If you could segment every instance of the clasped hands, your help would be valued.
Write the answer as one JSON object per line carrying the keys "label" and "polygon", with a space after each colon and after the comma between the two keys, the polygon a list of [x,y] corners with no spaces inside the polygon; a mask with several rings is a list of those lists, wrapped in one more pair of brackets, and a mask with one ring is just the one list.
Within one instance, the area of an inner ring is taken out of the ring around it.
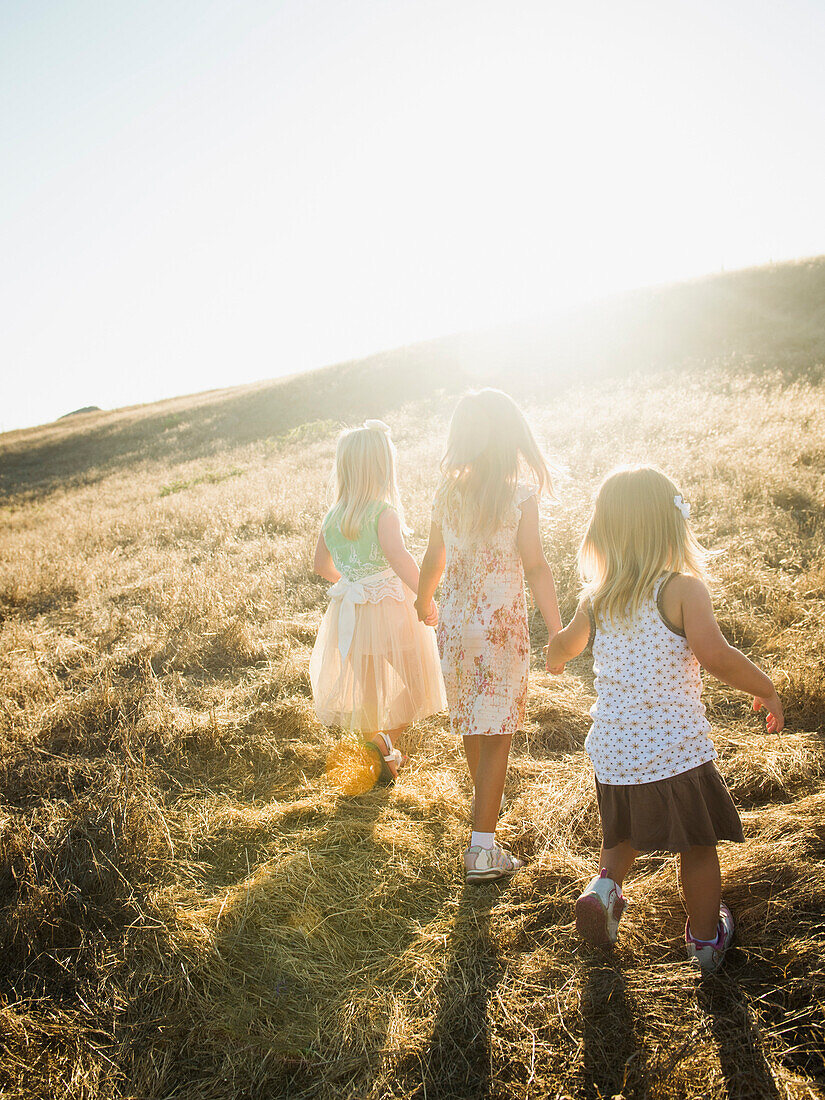
{"label": "clasped hands", "polygon": [[438,623],[438,610],[434,599],[430,599],[428,606],[425,600],[424,604],[417,598],[414,604],[419,620],[427,626],[435,628]]}

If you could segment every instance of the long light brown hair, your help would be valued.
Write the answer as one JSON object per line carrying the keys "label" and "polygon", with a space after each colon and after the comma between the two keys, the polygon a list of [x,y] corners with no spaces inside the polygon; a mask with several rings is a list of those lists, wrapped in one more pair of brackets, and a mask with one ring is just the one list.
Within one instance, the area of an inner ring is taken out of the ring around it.
{"label": "long light brown hair", "polygon": [[395,464],[396,452],[387,427],[379,421],[367,421],[373,426],[344,430],[338,438],[334,471],[334,490],[335,500],[329,516],[339,527],[345,538],[352,540],[358,539],[367,511],[372,503],[385,501],[397,511],[403,530],[404,522],[396,480]]}
{"label": "long light brown hair", "polygon": [[664,473],[652,466],[629,466],[616,469],[605,478],[598,490],[587,529],[578,552],[579,571],[583,581],[583,596],[590,599],[596,621],[627,622],[637,613],[641,605],[652,596],[656,580],[666,571],[687,573],[705,580],[708,551],[699,543],[675,498],[682,499],[679,489]]}
{"label": "long light brown hair", "polygon": [[437,506],[461,535],[472,540],[487,538],[501,527],[514,500],[520,473],[530,473],[538,494],[553,494],[551,470],[522,412],[508,394],[496,389],[487,388],[467,394],[460,399],[451,421],[445,453],[441,462],[441,478],[436,496]]}

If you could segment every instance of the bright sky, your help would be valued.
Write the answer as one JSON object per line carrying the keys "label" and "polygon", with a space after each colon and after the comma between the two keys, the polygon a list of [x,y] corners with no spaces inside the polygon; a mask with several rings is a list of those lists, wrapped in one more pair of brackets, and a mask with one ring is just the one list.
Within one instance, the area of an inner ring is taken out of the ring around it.
{"label": "bright sky", "polygon": [[604,292],[785,258],[825,253],[825,6],[821,0],[142,0],[3,0],[0,10],[0,280],[1,430],[43,422],[85,404],[113,407],[276,376],[455,331],[545,312]]}

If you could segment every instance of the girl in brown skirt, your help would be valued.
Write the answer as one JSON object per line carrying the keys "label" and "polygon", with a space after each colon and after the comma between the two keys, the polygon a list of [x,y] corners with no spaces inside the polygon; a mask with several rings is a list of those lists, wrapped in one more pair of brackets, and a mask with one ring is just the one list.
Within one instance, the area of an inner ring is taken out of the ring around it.
{"label": "girl in brown skirt", "polygon": [[701,698],[700,665],[727,684],[754,696],[754,709],[768,711],[767,732],[780,732],[784,724],[782,705],[771,680],[740,652],[726,643],[716,622],[702,571],[706,555],[688,524],[689,507],[674,484],[661,472],[648,466],[614,470],[601,485],[578,557],[584,595],[573,619],[547,646],[547,669],[560,674],[566,662],[592,644],[597,700],[590,712],[594,723],[584,744],[594,767],[603,838],[599,873],[575,903],[577,931],[592,944],[615,942],[625,902],[621,884],[639,851],[678,852],[687,919],[685,935],[688,958],[705,974],[717,969],[733,936],[733,917],[721,898],[721,880],[716,845],[719,840],[744,841],[740,819],[714,761],[717,755]]}

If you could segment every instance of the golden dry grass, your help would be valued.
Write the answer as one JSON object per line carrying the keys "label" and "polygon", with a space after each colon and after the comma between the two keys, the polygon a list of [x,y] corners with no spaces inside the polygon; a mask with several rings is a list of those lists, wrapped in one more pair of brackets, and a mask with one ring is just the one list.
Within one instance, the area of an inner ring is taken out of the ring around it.
{"label": "golden dry grass", "polygon": [[[698,985],[683,959],[683,918],[670,857],[644,856],[627,884],[631,904],[615,953],[586,951],[572,932],[572,905],[597,856],[598,818],[584,743],[593,688],[586,659],[556,681],[538,671],[541,623],[532,621],[536,661],[527,728],[514,745],[501,833],[528,865],[510,886],[464,889],[459,869],[468,826],[468,785],[461,756],[440,715],[410,731],[411,765],[395,788],[346,798],[324,781],[325,764],[339,737],[317,724],[309,695],[307,660],[326,597],[309,566],[333,450],[340,392],[280,389],[280,419],[270,433],[216,433],[195,459],[153,444],[168,410],[130,411],[126,443],[111,440],[100,467],[82,424],[18,434],[8,443],[0,552],[0,1097],[230,1100],[277,1097],[815,1097],[825,1088],[825,785],[823,774],[825,607],[825,405],[820,372],[752,372],[743,362],[553,386],[513,379],[550,451],[568,471],[542,521],[565,612],[575,603],[574,551],[594,486],[609,467],[624,459],[658,461],[682,484],[703,539],[718,550],[716,603],[726,633],[775,675],[787,703],[788,729],[769,738],[743,697],[715,683],[706,692],[723,770],[742,811],[748,843],[721,848],[725,894],[738,919],[738,942],[722,975]],[[393,424],[413,552],[422,552],[450,397],[428,396],[414,391],[376,391],[370,411]],[[195,403],[228,417],[217,395]],[[345,415],[371,399],[362,387]],[[173,415],[196,416],[182,398]]]}

